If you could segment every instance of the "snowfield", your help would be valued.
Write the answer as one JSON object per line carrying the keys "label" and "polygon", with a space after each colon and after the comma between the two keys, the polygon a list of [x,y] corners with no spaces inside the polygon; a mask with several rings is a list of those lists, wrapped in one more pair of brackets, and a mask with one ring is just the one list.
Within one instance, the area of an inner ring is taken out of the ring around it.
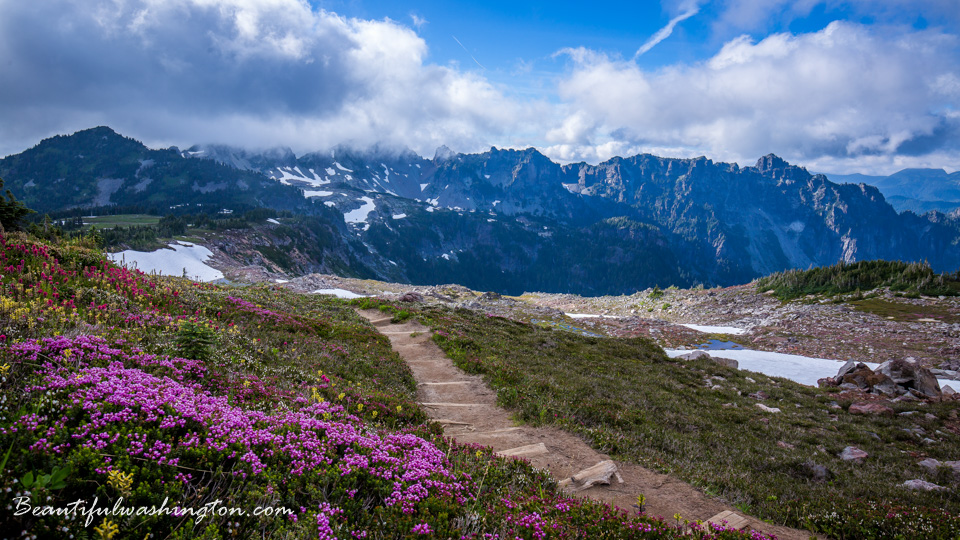
{"label": "snowfield", "polygon": [[[698,350],[703,350],[713,356],[732,359],[737,361],[740,369],[762,373],[766,375],[786,378],[804,385],[817,386],[817,379],[835,376],[846,361],[830,359],[808,357],[782,353],[743,349],[710,350],[706,349],[664,349],[668,356],[674,358]],[[955,389],[959,382],[946,379],[938,379],[941,388],[949,384]],[[873,370],[880,365],[876,363],[863,362]]]}
{"label": "snowfield", "polygon": [[221,272],[204,263],[213,255],[209,249],[186,242],[176,244],[170,244],[170,249],[162,249],[152,252],[142,252],[130,250],[106,255],[109,259],[119,264],[124,264],[129,268],[135,268],[145,273],[156,273],[160,275],[175,276],[182,276],[186,271],[186,276],[196,281],[209,282],[225,278]]}
{"label": "snowfield", "polygon": [[679,324],[682,326],[705,333],[714,333],[736,335],[741,335],[747,332],[745,329],[735,327],[723,326],[698,325],[694,324]]}
{"label": "snowfield", "polygon": [[365,224],[364,230],[369,226],[367,219],[370,213],[377,208],[372,198],[366,197],[360,197],[359,201],[363,203],[360,208],[350,211],[344,214],[344,218],[347,223],[361,224],[360,223]]}
{"label": "snowfield", "polygon": [[341,298],[346,299],[350,299],[366,297],[368,295],[362,295],[343,289],[335,288],[333,289],[319,289],[312,292],[311,294],[319,294],[332,295]]}

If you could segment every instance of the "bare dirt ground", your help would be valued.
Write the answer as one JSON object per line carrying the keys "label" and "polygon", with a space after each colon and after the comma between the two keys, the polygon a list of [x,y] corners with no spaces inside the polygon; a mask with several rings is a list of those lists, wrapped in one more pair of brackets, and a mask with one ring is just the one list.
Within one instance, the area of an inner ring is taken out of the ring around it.
{"label": "bare dirt ground", "polygon": [[[418,399],[431,418],[443,425],[445,434],[462,443],[484,445],[501,452],[542,443],[547,451],[524,456],[536,467],[549,470],[554,477],[563,480],[610,457],[596,451],[576,436],[554,428],[516,425],[508,411],[496,406],[496,395],[479,376],[467,374],[455,367],[450,359],[430,340],[430,329],[414,321],[392,325],[391,318],[376,310],[359,312],[390,339],[392,346],[410,366],[419,387]],[[646,512],[650,515],[669,518],[678,513],[688,520],[707,520],[722,512],[738,510],[716,499],[710,498],[685,482],[631,463],[617,462],[624,483],[619,483],[614,479],[611,485],[592,487],[577,494],[628,509],[634,508],[638,494],[646,495]],[[807,540],[813,535],[809,532],[768,524],[745,515],[750,528],[788,540]]]}

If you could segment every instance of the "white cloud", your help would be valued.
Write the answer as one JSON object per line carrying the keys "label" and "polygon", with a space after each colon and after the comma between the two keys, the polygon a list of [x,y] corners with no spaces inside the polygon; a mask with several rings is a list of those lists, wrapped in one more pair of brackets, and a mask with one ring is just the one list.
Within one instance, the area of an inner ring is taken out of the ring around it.
{"label": "white cloud", "polygon": [[[911,32],[892,39],[859,25],[835,22],[818,32],[798,35],[775,34],[757,42],[744,35],[727,42],[709,61],[674,66],[647,72],[635,64],[585,50],[568,50],[574,68],[558,89],[561,97],[573,112],[560,125],[581,125],[579,117],[591,118],[596,127],[592,133],[577,132],[577,140],[562,141],[571,146],[580,143],[582,155],[598,155],[598,150],[582,143],[586,140],[617,140],[625,147],[686,149],[686,153],[748,163],[771,151],[802,163],[822,163],[849,167],[869,156],[874,164],[939,152],[951,161],[940,166],[960,168],[960,122],[949,112],[960,109],[956,86],[960,65],[958,37],[936,31]],[[567,146],[562,153],[568,157],[576,153]]]}
{"label": "white cloud", "polygon": [[0,65],[4,66],[5,84],[0,85],[0,117],[5,118],[6,134],[0,136],[0,153],[23,151],[22,140],[36,141],[45,136],[105,124],[150,143],[183,144],[214,142],[252,146],[288,145],[299,151],[315,150],[346,141],[363,144],[379,141],[404,144],[429,155],[440,143],[474,151],[504,138],[512,126],[528,121],[537,103],[517,104],[482,77],[450,67],[426,64],[427,45],[411,28],[389,20],[374,21],[344,18],[312,7],[304,0],[94,0],[87,2],[52,0],[35,3],[0,0]]}
{"label": "white cloud", "polygon": [[[562,51],[571,60],[568,72],[557,74],[557,87],[525,92],[492,84],[480,71],[427,63],[428,45],[411,27],[389,20],[359,20],[312,8],[305,0],[52,0],[40,2],[0,0],[0,59],[5,81],[0,87],[0,155],[21,151],[46,136],[105,124],[154,146],[211,142],[257,147],[288,145],[300,154],[345,142],[361,145],[376,142],[406,145],[427,156],[442,143],[463,152],[488,148],[537,146],[556,160],[593,162],[643,152],[682,157],[699,156],[749,163],[769,151],[818,170],[887,171],[906,165],[960,168],[960,40],[941,29],[901,32],[836,22],[812,34],[774,34],[761,39],[734,35],[702,62],[645,70],[634,63],[583,48]],[[699,2],[684,0],[669,12],[675,19],[697,9]],[[762,1],[727,0],[731,17]],[[810,10],[809,2],[784,3],[778,9]]]}

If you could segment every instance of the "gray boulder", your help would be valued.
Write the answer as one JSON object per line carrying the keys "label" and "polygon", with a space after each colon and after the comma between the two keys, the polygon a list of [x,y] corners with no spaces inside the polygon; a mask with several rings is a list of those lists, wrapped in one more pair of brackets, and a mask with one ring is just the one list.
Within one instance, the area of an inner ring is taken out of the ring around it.
{"label": "gray boulder", "polygon": [[424,298],[422,294],[418,292],[414,291],[409,291],[402,294],[399,298],[399,302],[423,302]]}
{"label": "gray boulder", "polygon": [[840,457],[843,461],[853,461],[859,463],[864,459],[870,456],[868,453],[854,446],[848,446],[841,452]]}
{"label": "gray boulder", "polygon": [[947,489],[943,487],[933,483],[918,479],[915,479],[906,481],[902,484],[906,488],[914,490],[931,491],[938,491]]}

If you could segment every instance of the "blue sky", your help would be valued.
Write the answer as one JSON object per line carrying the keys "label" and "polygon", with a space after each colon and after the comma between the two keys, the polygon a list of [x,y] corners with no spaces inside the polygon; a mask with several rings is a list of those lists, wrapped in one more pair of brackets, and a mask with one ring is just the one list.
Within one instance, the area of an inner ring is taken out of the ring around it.
{"label": "blue sky", "polygon": [[428,156],[443,143],[458,151],[534,146],[557,161],[596,161],[643,152],[676,157],[700,156],[747,165],[769,151],[817,171],[887,173],[913,166],[960,169],[960,12],[956,0],[665,0],[661,2],[394,2],[367,0],[46,0],[40,3],[0,0],[0,61],[7,82],[0,87],[0,156],[24,150],[47,136],[104,124],[153,146],[225,143],[253,149],[287,145],[299,154],[343,143],[404,145]]}

